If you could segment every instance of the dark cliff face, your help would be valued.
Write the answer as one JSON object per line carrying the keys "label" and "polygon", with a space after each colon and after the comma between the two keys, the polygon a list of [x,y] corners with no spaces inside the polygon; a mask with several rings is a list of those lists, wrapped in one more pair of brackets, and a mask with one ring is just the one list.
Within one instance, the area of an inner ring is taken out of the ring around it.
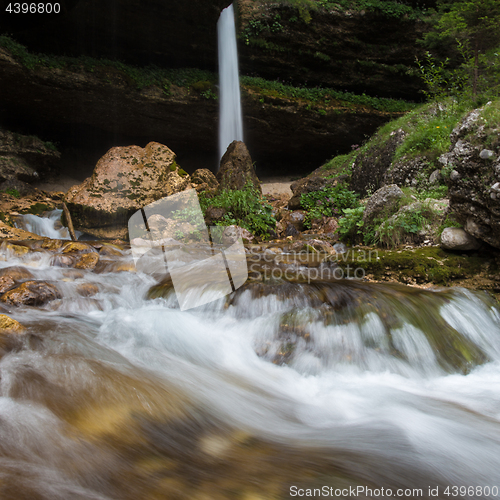
{"label": "dark cliff face", "polygon": [[[415,72],[415,56],[419,51],[417,41],[422,35],[425,24],[405,16],[396,17],[371,11],[345,11],[320,9],[308,11],[294,9],[281,2],[270,3],[262,0],[240,0],[236,3],[238,12],[240,65],[242,73],[310,85],[319,85],[373,95],[412,99],[419,98],[421,83]],[[216,26],[220,11],[230,4],[232,0],[61,0],[61,14],[6,15],[7,0],[0,0],[3,14],[0,18],[0,33],[8,33],[33,52],[53,53],[61,55],[103,57],[139,65],[154,64],[165,67],[195,67],[217,71]]]}
{"label": "dark cliff face", "polygon": [[[0,85],[2,92],[0,111],[3,121],[23,132],[37,133],[45,139],[57,140],[64,149],[74,148],[84,151],[95,151],[95,161],[113,146],[134,144],[142,146],[152,141],[163,143],[179,155],[179,162],[188,170],[202,167],[216,169],[217,162],[218,101],[204,97],[193,88],[171,86],[168,96],[160,87],[152,86],[139,90],[128,83],[127,79],[112,69],[91,72],[63,70],[43,67],[29,70],[13,59],[8,52],[0,48]],[[391,117],[386,113],[362,108],[342,109],[328,109],[320,114],[305,101],[264,97],[244,87],[242,96],[245,130],[245,141],[257,165],[259,175],[310,171],[336,153],[346,151],[353,144],[358,144]]]}
{"label": "dark cliff face", "polygon": [[[36,135],[59,143],[63,151],[70,149],[89,152],[95,161],[111,147],[132,144],[143,146],[151,141],[163,142],[177,153],[184,168],[217,168],[218,102],[188,87],[172,87],[166,94],[157,86],[134,87],[116,68],[69,71],[48,65],[28,68],[0,48],[0,125],[17,132]],[[394,20],[368,13],[313,11],[307,23],[298,12],[277,3],[264,5],[258,0],[239,0],[239,34],[240,67],[243,73],[291,82],[368,93],[372,95],[416,97],[418,88],[415,77],[407,74],[415,56],[415,43],[420,27],[416,22],[404,19]],[[221,10],[230,4],[230,0],[61,0],[61,15],[0,16],[0,32],[9,33],[33,52],[115,59],[141,66],[154,64],[161,68],[192,67],[217,70],[216,24]],[[360,108],[344,110],[326,108],[319,111],[306,102],[263,98],[243,89],[245,138],[260,175],[281,172],[305,173],[336,154],[349,151],[352,145],[361,143],[391,116],[384,113]],[[257,24],[248,32],[251,20]],[[212,95],[218,90],[212,85]],[[0,0],[3,9],[7,2]]]}
{"label": "dark cliff face", "polygon": [[205,67],[212,69],[216,66],[216,24],[221,10],[231,4],[230,0],[59,0],[61,13],[24,15],[6,14],[5,9],[10,2],[1,0],[0,33],[8,33],[32,51],[76,56],[83,55],[121,60],[135,64],[155,63],[168,66]]}
{"label": "dark cliff face", "polygon": [[421,98],[422,83],[416,72],[415,55],[421,55],[422,49],[416,41],[422,36],[426,24],[421,21],[411,19],[407,16],[393,17],[374,12],[322,10],[310,11],[308,16],[292,8],[276,3],[271,6],[258,0],[254,2],[243,0],[239,2],[240,42],[240,69],[243,74],[255,74],[263,77],[312,86],[316,85],[372,95],[413,100]]}

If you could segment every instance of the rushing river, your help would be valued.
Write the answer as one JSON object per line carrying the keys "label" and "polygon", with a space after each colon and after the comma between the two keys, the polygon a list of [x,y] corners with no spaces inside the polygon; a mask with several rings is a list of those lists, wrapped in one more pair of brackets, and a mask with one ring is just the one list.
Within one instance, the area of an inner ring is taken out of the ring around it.
{"label": "rushing river", "polygon": [[484,294],[461,290],[422,291],[395,285],[370,284],[351,280],[303,284],[246,285],[227,298],[181,313],[173,292],[153,293],[158,282],[148,274],[119,270],[131,262],[130,251],[117,249],[101,257],[99,272],[53,266],[50,252],[36,251],[17,257],[4,244],[0,249],[0,267],[22,266],[41,280],[57,284],[63,298],[39,307],[1,305],[2,311],[28,328],[21,345],[0,359],[0,498],[4,500],[142,499],[255,500],[318,496],[367,498],[392,495],[407,498],[489,498],[498,496],[500,477],[500,315]]}

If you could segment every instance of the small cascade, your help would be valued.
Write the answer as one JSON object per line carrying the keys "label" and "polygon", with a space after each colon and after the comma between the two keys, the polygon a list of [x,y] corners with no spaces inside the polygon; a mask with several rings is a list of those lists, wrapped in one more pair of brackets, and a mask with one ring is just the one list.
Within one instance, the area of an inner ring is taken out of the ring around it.
{"label": "small cascade", "polygon": [[67,228],[63,226],[60,221],[62,210],[57,209],[47,213],[45,217],[41,217],[31,214],[22,215],[17,218],[15,225],[17,227],[41,236],[56,239],[65,239],[69,240],[70,236]]}
{"label": "small cascade", "polygon": [[[16,251],[17,245],[0,244],[0,275],[5,283],[26,281],[57,286],[61,297],[40,305],[9,305],[8,316],[25,326],[26,335],[0,336],[0,498],[7,500],[81,500],[203,498],[222,500],[261,498],[289,499],[297,488],[356,489],[359,497],[448,498],[445,492],[449,485],[467,486],[460,498],[497,498],[500,481],[500,311],[486,294],[455,288],[429,291],[397,285],[344,280],[298,281],[250,281],[225,298],[182,312],[167,280],[159,284],[150,272],[128,272],[133,255],[126,246],[104,241],[95,246],[100,259],[95,269],[66,267],[68,260],[77,257],[60,246],[25,241],[31,252]],[[382,487],[393,495],[377,494]],[[179,252],[179,262],[189,253]]]}
{"label": "small cascade", "polygon": [[242,114],[240,94],[236,35],[233,4],[223,10],[218,21],[218,46],[219,68],[219,83],[220,87],[219,98],[220,105],[219,126],[219,158],[223,158],[222,157],[230,143],[235,140],[243,141],[243,133]]}

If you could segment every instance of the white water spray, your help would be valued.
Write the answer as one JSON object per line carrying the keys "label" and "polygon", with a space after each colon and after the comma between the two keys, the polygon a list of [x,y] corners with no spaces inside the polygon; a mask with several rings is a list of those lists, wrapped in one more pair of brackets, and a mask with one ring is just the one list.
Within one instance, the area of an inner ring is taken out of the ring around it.
{"label": "white water spray", "polygon": [[241,106],[239,80],[237,47],[233,4],[223,10],[218,21],[218,46],[219,68],[219,83],[220,87],[219,100],[220,104],[219,127],[219,158],[223,158],[222,157],[230,143],[235,140],[243,140],[242,112]]}

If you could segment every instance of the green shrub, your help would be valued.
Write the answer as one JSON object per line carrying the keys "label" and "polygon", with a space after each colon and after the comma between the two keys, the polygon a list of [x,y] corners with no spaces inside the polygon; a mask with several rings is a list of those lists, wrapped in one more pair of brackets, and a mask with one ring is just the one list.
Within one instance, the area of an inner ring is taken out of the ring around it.
{"label": "green shrub", "polygon": [[311,227],[311,221],[315,219],[320,219],[324,216],[330,217],[340,215],[342,210],[350,208],[357,208],[359,205],[359,195],[352,191],[343,183],[338,184],[324,188],[320,190],[302,194],[301,197],[301,205],[303,209],[307,211],[304,223],[306,227]]}
{"label": "green shrub", "polygon": [[205,216],[206,210],[210,207],[226,209],[226,212],[221,221],[215,224],[224,226],[237,225],[246,229],[258,236],[267,237],[269,229],[274,229],[276,226],[276,221],[272,214],[272,207],[250,183],[243,190],[225,190],[210,198],[205,193],[201,193],[199,197],[201,208]]}
{"label": "green shrub", "polygon": [[395,247],[412,240],[413,236],[418,234],[425,226],[433,223],[440,215],[427,204],[422,204],[419,209],[409,210],[404,210],[399,212],[394,216],[384,221],[378,221],[373,225],[380,224],[375,235],[375,242],[387,247]]}
{"label": "green shrub", "polygon": [[456,220],[454,215],[455,214],[451,213],[446,216],[446,217],[443,222],[439,227],[437,232],[439,237],[440,236],[444,229],[448,227],[454,227],[461,228],[464,226]]}
{"label": "green shrub", "polygon": [[347,208],[342,211],[343,215],[339,220],[339,229],[340,239],[354,242],[362,232],[364,224],[363,220],[364,206],[360,206],[355,208]]}
{"label": "green shrub", "polygon": [[15,188],[9,188],[3,191],[3,192],[12,196],[15,198],[20,198],[21,196],[19,191]]}

